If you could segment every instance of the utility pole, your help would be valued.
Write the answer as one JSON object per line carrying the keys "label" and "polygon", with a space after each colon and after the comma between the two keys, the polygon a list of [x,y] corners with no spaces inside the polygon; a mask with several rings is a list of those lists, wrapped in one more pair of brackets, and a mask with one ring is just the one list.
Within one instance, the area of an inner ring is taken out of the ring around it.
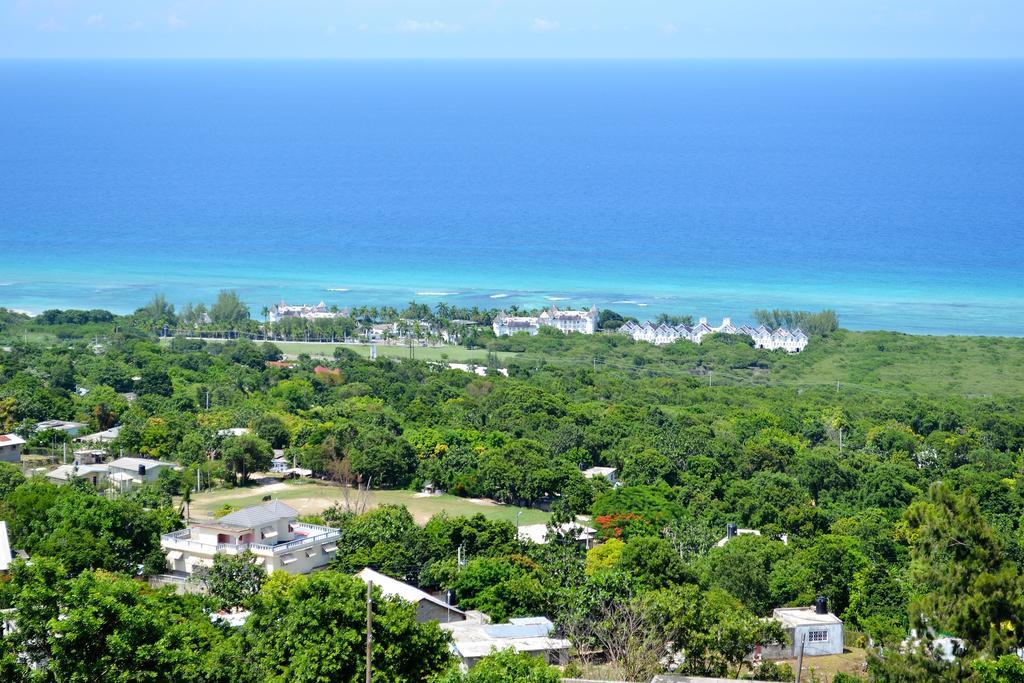
{"label": "utility pole", "polygon": [[366,653],[365,656],[365,683],[372,683],[372,622],[373,618],[372,599],[372,581],[368,581],[366,597],[367,619]]}
{"label": "utility pole", "polygon": [[712,387],[712,383],[713,371],[710,369],[708,373],[709,385],[707,386]]}
{"label": "utility pole", "polygon": [[802,669],[802,664],[804,652],[804,646],[806,635],[801,635],[800,647],[798,655],[796,678],[796,683],[800,683],[801,679]]}

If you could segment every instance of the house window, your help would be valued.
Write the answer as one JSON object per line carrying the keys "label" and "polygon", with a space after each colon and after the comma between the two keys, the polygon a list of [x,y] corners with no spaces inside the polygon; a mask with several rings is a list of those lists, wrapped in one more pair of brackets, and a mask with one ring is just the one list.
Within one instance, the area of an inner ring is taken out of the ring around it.
{"label": "house window", "polygon": [[807,641],[811,643],[817,643],[828,642],[829,638],[829,634],[827,630],[809,630],[807,636]]}

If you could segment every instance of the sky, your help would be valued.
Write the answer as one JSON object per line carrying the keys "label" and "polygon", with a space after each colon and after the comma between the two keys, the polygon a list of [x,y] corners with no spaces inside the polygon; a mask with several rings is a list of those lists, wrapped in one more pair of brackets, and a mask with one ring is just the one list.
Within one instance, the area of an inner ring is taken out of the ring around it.
{"label": "sky", "polygon": [[444,0],[52,0],[0,0],[0,58],[707,58],[1024,58],[1024,0]]}

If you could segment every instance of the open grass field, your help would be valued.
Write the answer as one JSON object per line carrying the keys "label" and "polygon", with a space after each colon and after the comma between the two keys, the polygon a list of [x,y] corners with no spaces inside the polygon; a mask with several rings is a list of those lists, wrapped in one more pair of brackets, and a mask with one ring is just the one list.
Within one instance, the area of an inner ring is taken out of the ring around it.
{"label": "open grass field", "polygon": [[[845,647],[843,654],[809,657],[804,657],[802,680],[815,680],[821,683],[830,683],[838,673],[842,673],[867,678],[863,668],[868,656],[864,649],[853,647]],[[795,673],[796,670],[797,659],[783,660],[790,665]]]}
{"label": "open grass field", "polygon": [[924,394],[956,394],[977,397],[998,395],[1011,396],[1024,394],[1024,338],[907,335],[887,332],[843,332],[833,338],[809,345],[803,353],[784,360],[771,369],[771,379],[782,383],[833,384],[837,381],[861,387],[890,388]]}
{"label": "open grass field", "polygon": [[[335,503],[343,500],[343,489],[338,485],[315,480],[292,480],[268,485],[233,489],[219,489],[192,495],[191,514],[198,517],[208,517],[225,503],[240,507],[259,504],[265,496],[269,495],[293,507],[303,515],[318,514]],[[517,514],[521,511],[520,524],[546,523],[550,515],[540,510],[501,505],[488,501],[461,498],[449,495],[423,496],[411,491],[399,490],[370,491],[368,502],[370,508],[385,504],[405,505],[419,524],[423,524],[431,517],[444,511],[453,516],[481,513],[492,519],[500,519],[515,522]]]}

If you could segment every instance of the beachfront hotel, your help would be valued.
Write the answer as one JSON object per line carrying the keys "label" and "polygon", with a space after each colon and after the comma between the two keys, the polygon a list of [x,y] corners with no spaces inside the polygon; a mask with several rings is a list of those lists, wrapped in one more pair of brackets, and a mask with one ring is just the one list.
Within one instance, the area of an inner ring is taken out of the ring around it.
{"label": "beachfront hotel", "polygon": [[802,351],[808,343],[808,336],[798,328],[792,331],[782,328],[771,330],[763,325],[756,328],[744,325],[738,327],[732,324],[730,318],[726,317],[720,326],[710,327],[706,318],[701,318],[697,324],[691,327],[684,325],[655,324],[649,321],[639,324],[630,321],[619,328],[619,332],[628,335],[636,341],[643,341],[657,345],[667,345],[679,340],[685,340],[699,344],[709,334],[716,333],[745,335],[752,339],[756,348],[771,350],[784,350],[790,353],[796,353]]}
{"label": "beachfront hotel", "polygon": [[347,310],[331,311],[323,300],[314,306],[310,305],[288,305],[282,300],[279,304],[275,304],[269,308],[267,319],[269,323],[276,323],[287,318],[299,318],[309,320],[341,318],[348,315]]}
{"label": "beachfront hotel", "polygon": [[505,336],[523,332],[532,335],[536,335],[541,327],[553,327],[565,333],[576,332],[584,334],[594,334],[597,328],[598,314],[596,305],[587,310],[560,310],[553,304],[550,309],[546,309],[538,316],[509,316],[504,310],[495,317],[492,327],[496,336]]}

